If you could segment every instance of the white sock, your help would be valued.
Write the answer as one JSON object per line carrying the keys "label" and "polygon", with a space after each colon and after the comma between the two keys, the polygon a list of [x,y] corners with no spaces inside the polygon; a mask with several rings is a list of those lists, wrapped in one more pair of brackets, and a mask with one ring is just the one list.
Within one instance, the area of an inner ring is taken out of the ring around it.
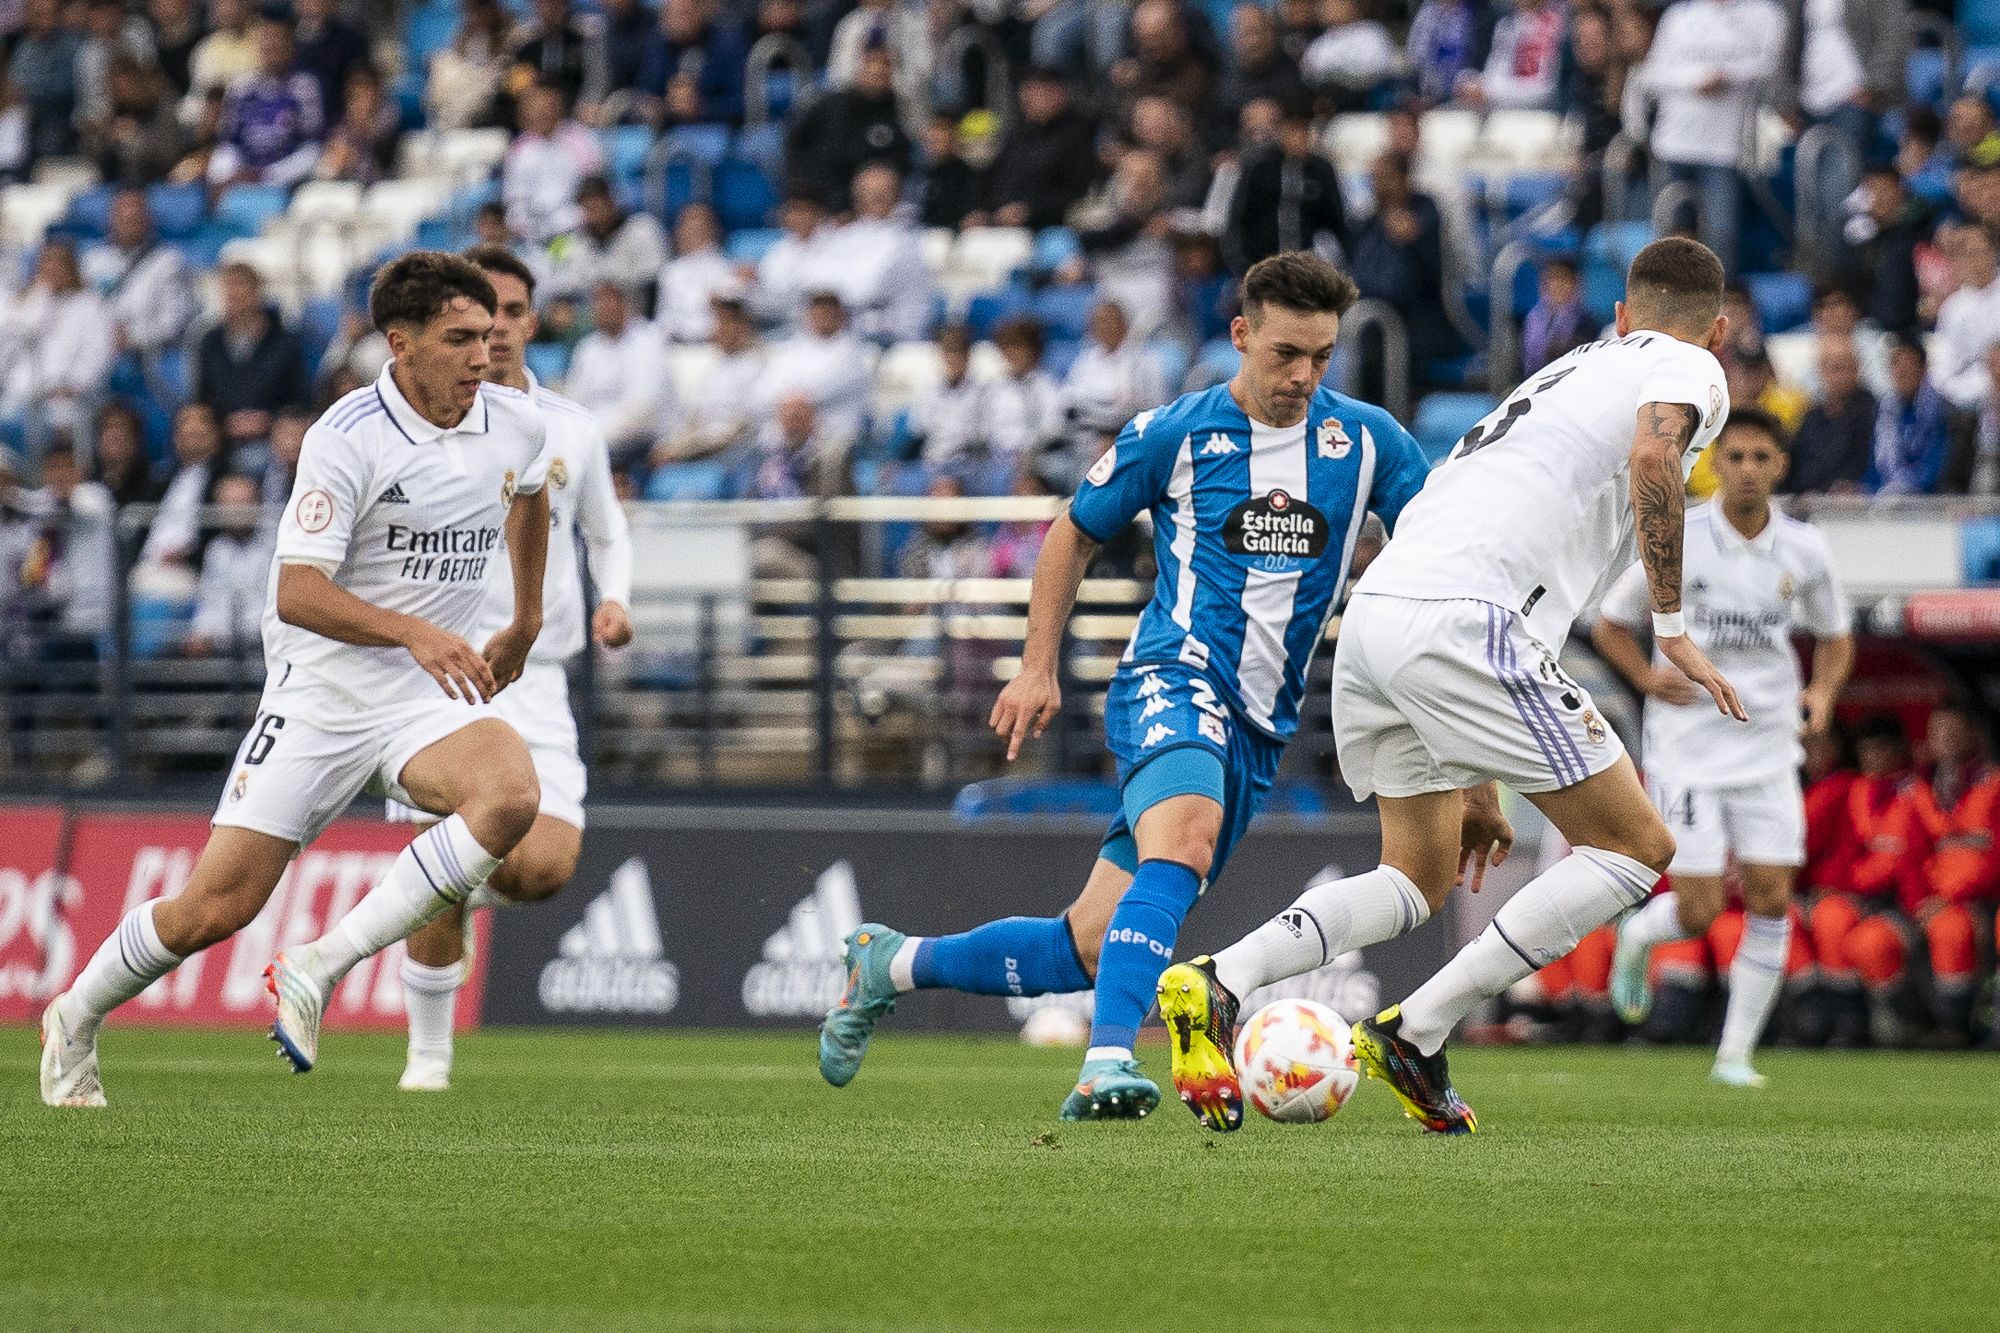
{"label": "white sock", "polygon": [[157,900],[148,900],[130,911],[85,965],[68,990],[63,1016],[72,1029],[94,1029],[113,1009],[143,992],[152,982],[172,971],[183,959],[165,948],[152,919]]}
{"label": "white sock", "polygon": [[1366,873],[1348,878],[1314,881],[1289,908],[1215,956],[1216,975],[1224,987],[1239,998],[1273,982],[1312,971],[1348,951],[1397,938],[1427,921],[1431,911],[1421,892],[1403,872],[1383,864]]}
{"label": "white sock", "polygon": [[1402,1004],[1401,1036],[1429,1055],[1441,1047],[1457,1023],[1476,1005],[1573,950],[1585,935],[1645,899],[1660,877],[1652,869],[1625,855],[1588,847],[1579,847],[1519,890],[1497,913],[1492,923]]}
{"label": "white sock", "polygon": [[1084,1064],[1099,1060],[1131,1060],[1134,1054],[1130,1048],[1112,1046],[1094,1047],[1087,1048],[1084,1058]]}
{"label": "white sock", "polygon": [[912,935],[906,938],[891,960],[889,969],[891,982],[899,994],[915,990],[913,975],[914,957],[924,938]]}
{"label": "white sock", "polygon": [[1718,1062],[1748,1062],[1773,1009],[1782,986],[1790,936],[1789,916],[1773,918],[1746,913],[1744,933],[1729,971],[1729,991],[1722,1034],[1717,1053]]}
{"label": "white sock", "polygon": [[482,884],[466,899],[465,906],[468,912],[486,908],[511,908],[519,905],[515,900],[500,893],[489,884]]}
{"label": "white sock", "polygon": [[1680,920],[1677,893],[1671,891],[1654,895],[1621,925],[1620,932],[1623,937],[1642,942],[1649,948],[1660,944],[1689,938]]}
{"label": "white sock", "polygon": [[432,967],[405,957],[400,970],[408,1021],[410,1054],[450,1061],[452,1050],[455,997],[462,978],[462,962]]}
{"label": "white sock", "polygon": [[396,859],[386,877],[315,943],[306,956],[323,993],[328,993],[357,962],[403,939],[452,905],[462,902],[485,881],[502,862],[479,844],[461,817],[454,814],[415,838]]}

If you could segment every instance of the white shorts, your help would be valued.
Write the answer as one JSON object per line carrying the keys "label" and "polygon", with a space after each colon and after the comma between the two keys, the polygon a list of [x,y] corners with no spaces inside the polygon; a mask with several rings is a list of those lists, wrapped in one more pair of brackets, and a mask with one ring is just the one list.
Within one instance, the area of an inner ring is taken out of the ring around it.
{"label": "white shorts", "polygon": [[1739,863],[1766,866],[1799,867],[1805,862],[1805,826],[1802,795],[1796,772],[1789,771],[1756,784],[1725,787],[1690,787],[1655,777],[1647,778],[1650,796],[1676,840],[1677,850],[1669,869],[1669,874],[1720,877],[1732,852]]}
{"label": "white shorts", "polygon": [[473,723],[497,716],[490,705],[466,704],[437,691],[433,697],[386,705],[364,706],[304,671],[281,667],[260,698],[257,717],[233,760],[231,775],[212,821],[214,825],[246,828],[307,846],[362,792],[408,799],[399,782],[403,767],[422,750]]}
{"label": "white shorts", "polygon": [[[530,662],[519,679],[509,686],[489,705],[493,715],[510,724],[528,745],[541,790],[539,811],[581,830],[585,825],[584,806],[587,784],[586,769],[580,757],[577,728],[569,700],[567,675],[561,663]],[[398,800],[388,801],[384,817],[391,822],[426,822],[436,816]]]}
{"label": "white shorts", "polygon": [[1333,675],[1333,723],[1341,775],[1357,796],[1397,797],[1459,789],[1495,779],[1524,794],[1564,789],[1615,765],[1626,751],[1584,689],[1561,670],[1551,650],[1528,631],[1518,613],[1471,598],[1431,601],[1365,593],[1352,598],[1341,623]]}

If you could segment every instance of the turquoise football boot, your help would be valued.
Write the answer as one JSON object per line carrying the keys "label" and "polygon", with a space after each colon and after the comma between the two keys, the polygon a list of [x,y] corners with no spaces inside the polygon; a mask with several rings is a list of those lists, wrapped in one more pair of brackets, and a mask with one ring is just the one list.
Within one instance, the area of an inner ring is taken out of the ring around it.
{"label": "turquoise football boot", "polygon": [[1062,1104],[1059,1117],[1065,1121],[1145,1118],[1157,1105],[1161,1096],[1159,1086],[1141,1074],[1136,1059],[1101,1059],[1084,1063],[1075,1087]]}
{"label": "turquoise football boot", "polygon": [[838,1004],[829,1010],[820,1028],[820,1070],[825,1080],[835,1087],[845,1087],[857,1075],[877,1021],[894,1011],[897,992],[890,975],[890,965],[907,936],[879,924],[863,923],[845,940],[844,961],[849,973],[846,988]]}

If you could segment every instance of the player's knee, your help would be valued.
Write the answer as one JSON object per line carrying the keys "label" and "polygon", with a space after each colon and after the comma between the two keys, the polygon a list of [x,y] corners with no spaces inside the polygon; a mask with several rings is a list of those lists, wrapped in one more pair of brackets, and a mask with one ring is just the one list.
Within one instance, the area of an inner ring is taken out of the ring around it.
{"label": "player's knee", "polygon": [[209,947],[231,937],[251,924],[263,906],[262,899],[245,894],[224,892],[190,895],[183,900],[181,914],[181,939],[170,946],[183,955]]}
{"label": "player's knee", "polygon": [[1722,902],[1720,895],[1710,896],[1678,889],[1676,893],[1676,907],[1678,919],[1684,933],[1691,937],[1704,935],[1713,926],[1721,912]]}
{"label": "player's knee", "polygon": [[[484,786],[471,804],[474,808],[468,812],[468,822],[480,826],[478,831],[492,836],[509,852],[524,839],[533,826],[539,807],[541,789],[531,768],[523,772],[505,772],[498,774]],[[501,847],[489,846],[489,850],[500,851]]]}
{"label": "player's knee", "polygon": [[1649,826],[1642,825],[1634,829],[1628,837],[1629,846],[1619,849],[1658,874],[1665,874],[1677,851],[1677,843],[1672,833],[1663,822],[1655,818]]}
{"label": "player's knee", "polygon": [[572,877],[576,860],[575,854],[552,849],[528,848],[519,846],[495,875],[496,888],[506,897],[517,903],[537,902],[553,897]]}

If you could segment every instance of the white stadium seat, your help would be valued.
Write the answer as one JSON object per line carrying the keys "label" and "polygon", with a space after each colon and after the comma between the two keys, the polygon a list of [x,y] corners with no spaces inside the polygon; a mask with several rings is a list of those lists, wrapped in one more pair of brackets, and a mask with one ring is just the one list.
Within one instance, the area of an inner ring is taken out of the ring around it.
{"label": "white stadium seat", "polygon": [[920,242],[923,259],[928,270],[935,276],[946,267],[956,235],[950,228],[928,228],[923,231]]}
{"label": "white stadium seat", "polygon": [[1764,346],[1774,371],[1781,382],[1797,385],[1817,381],[1817,335],[1809,331],[1777,334],[1766,338]]}
{"label": "white stadium seat", "polygon": [[1419,152],[1443,170],[1452,170],[1470,156],[1479,137],[1480,119],[1475,112],[1450,108],[1437,108],[1425,114],[1420,123]]}
{"label": "white stadium seat", "polygon": [[1003,286],[1014,271],[1029,261],[1033,248],[1033,233],[1025,228],[983,227],[967,229],[961,233],[949,257],[947,269],[978,279],[980,285],[973,290],[984,290]]}
{"label": "white stadium seat", "polygon": [[46,158],[36,162],[32,171],[32,180],[35,184],[63,187],[72,195],[101,183],[101,175],[96,165],[87,159],[70,157]]}
{"label": "white stadium seat", "polygon": [[1487,116],[1481,129],[1476,152],[1483,159],[1527,169],[1547,169],[1563,165],[1565,155],[1562,145],[1562,118],[1554,112],[1533,110],[1495,110]]}
{"label": "white stadium seat", "polygon": [[38,247],[48,226],[62,217],[75,191],[62,183],[9,184],[0,193],[0,244],[9,250],[26,251]]}
{"label": "white stadium seat", "polygon": [[509,147],[510,135],[505,129],[491,127],[478,129],[464,129],[441,132],[437,152],[438,162],[444,173],[456,178],[484,178],[502,161]]}
{"label": "white stadium seat", "polygon": [[1387,117],[1377,113],[1352,113],[1333,116],[1323,137],[1323,149],[1342,172],[1365,172],[1385,148],[1388,140]]}
{"label": "white stadium seat", "polygon": [[878,366],[874,380],[873,406],[878,419],[886,419],[906,407],[918,396],[941,382],[943,375],[942,357],[935,344],[927,341],[897,343],[887,350]]}
{"label": "white stadium seat", "polygon": [[360,209],[362,197],[362,187],[353,181],[313,180],[301,184],[292,197],[287,212],[295,222],[318,221],[345,221]]}
{"label": "white stadium seat", "polygon": [[442,205],[449,191],[433,180],[384,180],[370,187],[362,199],[360,213],[397,240],[406,240],[413,236],[419,223]]}
{"label": "white stadium seat", "polygon": [[694,395],[701,378],[709,372],[720,356],[713,346],[705,344],[676,344],[668,350],[668,365],[673,384],[673,391],[677,399],[686,399]]}

